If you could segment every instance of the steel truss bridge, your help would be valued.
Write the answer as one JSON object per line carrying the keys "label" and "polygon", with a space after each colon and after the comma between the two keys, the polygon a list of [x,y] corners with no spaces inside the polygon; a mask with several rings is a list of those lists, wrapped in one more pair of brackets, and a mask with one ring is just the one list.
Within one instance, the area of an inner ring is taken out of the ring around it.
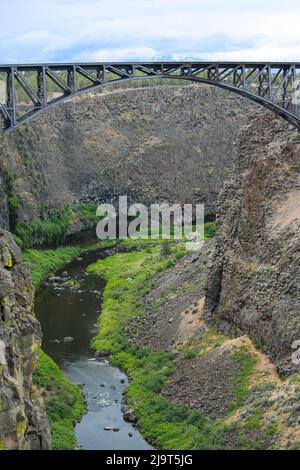
{"label": "steel truss bridge", "polygon": [[137,63],[83,63],[12,65],[0,65],[0,113],[2,117],[4,133],[8,133],[33,117],[54,105],[82,93],[92,91],[109,84],[141,79],[178,79],[204,83],[229,90],[264,106],[288,121],[300,130],[300,63],[206,62],[139,62]]}

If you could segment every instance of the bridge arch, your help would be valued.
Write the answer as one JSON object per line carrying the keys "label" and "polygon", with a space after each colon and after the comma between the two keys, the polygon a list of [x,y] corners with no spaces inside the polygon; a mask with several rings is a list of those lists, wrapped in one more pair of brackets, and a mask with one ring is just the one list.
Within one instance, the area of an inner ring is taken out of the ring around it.
{"label": "bridge arch", "polygon": [[[4,133],[9,133],[24,123],[48,109],[73,97],[113,84],[144,79],[159,79],[184,80],[216,86],[242,96],[267,108],[286,120],[296,128],[300,129],[300,63],[274,63],[270,64],[260,63],[210,63],[206,62],[174,63],[166,63],[78,64],[51,64],[0,66],[0,78],[4,76],[5,90],[5,96],[0,99],[0,113],[3,118],[3,127]],[[49,100],[49,88],[52,82],[61,90],[61,96]],[[27,104],[19,103],[16,88],[17,84],[31,103]],[[28,79],[28,74],[37,75],[34,85]],[[83,77],[88,84],[80,85],[78,81],[79,77]]]}

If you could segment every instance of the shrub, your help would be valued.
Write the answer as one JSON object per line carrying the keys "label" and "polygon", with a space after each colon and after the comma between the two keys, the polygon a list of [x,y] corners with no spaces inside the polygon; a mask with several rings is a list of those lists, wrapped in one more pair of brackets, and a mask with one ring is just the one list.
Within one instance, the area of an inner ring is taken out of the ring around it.
{"label": "shrub", "polygon": [[214,222],[207,222],[204,227],[204,231],[205,239],[209,239],[208,240],[214,237],[216,233],[216,223]]}
{"label": "shrub", "polygon": [[53,210],[44,214],[39,218],[33,219],[27,222],[19,222],[17,223],[14,231],[17,239],[21,240],[23,248],[39,247],[42,246],[55,247],[64,243],[68,234],[71,224],[77,220],[81,222],[82,226],[90,226],[94,221],[96,225],[96,208],[92,205],[81,205],[75,208],[64,207]]}
{"label": "shrub", "polygon": [[76,449],[76,438],[74,430],[74,423],[79,421],[85,410],[85,401],[81,389],[77,385],[73,384],[66,379],[58,367],[51,358],[41,351],[33,376],[33,381],[36,386],[46,390],[45,404],[51,430],[52,442],[52,447],[57,450],[72,449]]}

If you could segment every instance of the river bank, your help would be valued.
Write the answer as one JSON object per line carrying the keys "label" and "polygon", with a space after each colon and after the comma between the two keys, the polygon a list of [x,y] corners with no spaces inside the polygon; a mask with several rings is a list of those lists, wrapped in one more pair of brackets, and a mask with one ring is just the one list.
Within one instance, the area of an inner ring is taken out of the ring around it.
{"label": "river bank", "polygon": [[[81,388],[66,377],[51,357],[41,351],[33,376],[37,396],[42,396],[45,402],[46,408],[51,430],[52,448],[58,450],[67,449],[71,450],[77,448],[77,439],[75,433],[75,425],[82,417],[87,410],[86,401],[83,395]],[[37,292],[43,280],[49,275],[78,257],[83,251],[98,249],[100,245],[99,243],[93,245],[88,248],[83,246],[71,246],[40,250],[30,249],[23,251],[23,260],[29,263],[31,270],[33,284]],[[111,241],[102,244],[103,248],[112,245]]]}
{"label": "river bank", "polygon": [[[109,365],[107,361],[96,361],[90,346],[90,342],[97,329],[97,317],[101,314],[102,292],[106,282],[91,274],[87,274],[86,269],[91,263],[110,255],[111,250],[101,248],[82,252],[80,255],[50,276],[42,283],[36,295],[36,315],[41,324],[43,335],[43,351],[54,360],[65,377],[73,383],[79,385],[82,391],[86,405],[83,415],[76,419],[75,431],[77,447],[85,450],[146,449],[150,448],[138,431],[131,424],[124,421],[121,407],[122,399],[128,384],[126,375],[116,368]],[[60,415],[62,420],[61,425],[65,423],[64,406],[61,402],[54,418]]]}
{"label": "river bank", "polygon": [[[58,357],[54,357],[55,361],[42,351],[38,360],[33,377],[37,396],[43,396],[51,428],[52,440],[52,448],[57,449],[75,449],[77,445],[77,439],[75,433],[75,427],[87,410],[89,399],[84,398],[81,388],[74,384],[78,382],[72,373],[69,381],[68,374],[64,374],[55,362],[60,362]],[[29,263],[31,270],[34,287],[39,292],[41,284],[50,274],[55,272],[59,269],[65,269],[78,258],[78,264],[81,264],[82,257],[90,253],[93,257],[105,250],[109,256],[115,249],[130,250],[149,242],[129,240],[123,242],[117,247],[115,241],[105,241],[74,246],[61,247],[54,249],[28,249],[23,252],[24,261]],[[86,342],[86,347],[89,352],[89,342],[93,334],[89,333],[89,337]],[[210,234],[211,228],[209,224],[207,229]],[[49,306],[54,299],[49,298]],[[82,323],[85,324],[85,318],[81,318]],[[152,241],[152,243],[160,243],[160,241]],[[98,315],[96,315],[93,323],[95,323]],[[55,321],[50,316],[49,321]],[[92,351],[88,354],[92,357]]]}
{"label": "river bank", "polygon": [[[56,362],[60,362],[58,357],[54,356],[55,362],[45,352],[41,352],[34,374],[34,382],[37,388],[37,394],[43,396],[45,402],[52,433],[52,444],[54,449],[73,449],[77,447],[76,438],[74,430],[75,425],[79,421],[86,411],[86,404],[81,390],[78,386],[68,380],[61,371]],[[86,254],[111,249],[107,254],[112,254],[115,249],[130,250],[140,248],[149,243],[148,241],[127,240],[122,242],[117,248],[115,241],[110,241],[100,242],[87,246],[60,247],[56,249],[37,250],[29,249],[23,253],[24,260],[30,264],[34,286],[38,293],[42,282],[49,274],[55,272],[59,269],[66,269],[72,261],[78,259],[80,264],[83,255]],[[206,236],[210,236],[214,229],[213,224],[208,223],[206,227]],[[158,240],[150,242],[154,244],[163,243]],[[49,305],[54,300],[49,298]],[[49,321],[55,321],[50,316]],[[82,318],[82,322],[85,323],[85,318]]]}
{"label": "river bank", "polygon": [[91,344],[95,350],[104,352],[112,364],[122,368],[131,379],[126,394],[126,408],[132,416],[136,416],[137,424],[143,435],[154,445],[163,449],[252,449],[299,449],[299,427],[297,412],[300,383],[299,378],[283,379],[277,374],[275,366],[255,346],[247,336],[233,338],[222,335],[207,325],[203,313],[207,262],[210,254],[210,247],[198,254],[186,254],[179,251],[175,245],[165,258],[158,247],[130,253],[118,253],[94,264],[88,270],[105,278],[107,282],[104,291],[102,313],[99,319],[99,332]]}
{"label": "river bank", "polygon": [[[87,267],[88,272],[106,280],[103,292],[102,312],[99,318],[99,331],[91,342],[97,356],[109,358],[111,366],[121,368],[130,378],[126,396],[126,406],[123,410],[137,425],[143,436],[153,445],[163,449],[246,449],[297,448],[299,442],[297,414],[297,397],[300,391],[299,379],[282,380],[269,360],[259,352],[246,336],[234,339],[220,334],[207,326],[203,314],[207,263],[210,255],[209,244],[200,254],[186,254],[183,246],[175,245],[166,249],[158,246],[145,246],[133,251],[117,253],[112,249],[108,256]],[[75,253],[69,252],[68,256],[73,257]]]}

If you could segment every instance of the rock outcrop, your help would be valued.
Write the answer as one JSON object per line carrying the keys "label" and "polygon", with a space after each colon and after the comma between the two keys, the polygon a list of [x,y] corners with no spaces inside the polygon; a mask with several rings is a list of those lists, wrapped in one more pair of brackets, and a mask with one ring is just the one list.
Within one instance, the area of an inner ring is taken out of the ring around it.
{"label": "rock outcrop", "polygon": [[120,195],[128,195],[130,201],[148,204],[163,201],[171,203],[193,203],[201,201],[205,204],[207,214],[214,214],[216,198],[223,183],[230,176],[232,164],[233,137],[246,118],[253,105],[249,101],[217,88],[203,85],[164,86],[119,90],[80,97],[54,107],[0,140],[0,151],[7,162],[7,166],[13,177],[13,191],[18,200],[18,218],[22,221],[38,217],[45,209],[83,202],[111,202]]}
{"label": "rock outcrop", "polygon": [[5,181],[4,170],[3,166],[4,164],[3,158],[0,157],[0,227],[4,229],[8,229],[9,227],[9,210],[5,185]]}
{"label": "rock outcrop", "polygon": [[42,399],[32,387],[32,375],[39,352],[41,343],[41,332],[40,325],[33,313],[33,293],[30,273],[27,264],[22,262],[21,252],[8,232],[0,229],[0,448],[9,450],[18,449],[50,449],[50,433]]}
{"label": "rock outcrop", "polygon": [[218,327],[221,331],[239,336],[243,334],[249,335],[262,350],[266,352],[277,365],[280,373],[299,372],[299,366],[292,364],[293,342],[300,339],[300,145],[299,137],[296,131],[280,119],[275,119],[271,114],[267,113],[259,116],[254,116],[245,127],[241,129],[235,142],[235,175],[224,187],[220,195],[218,205],[218,228],[214,252],[210,261],[211,266],[206,291],[206,318],[209,323]]}

